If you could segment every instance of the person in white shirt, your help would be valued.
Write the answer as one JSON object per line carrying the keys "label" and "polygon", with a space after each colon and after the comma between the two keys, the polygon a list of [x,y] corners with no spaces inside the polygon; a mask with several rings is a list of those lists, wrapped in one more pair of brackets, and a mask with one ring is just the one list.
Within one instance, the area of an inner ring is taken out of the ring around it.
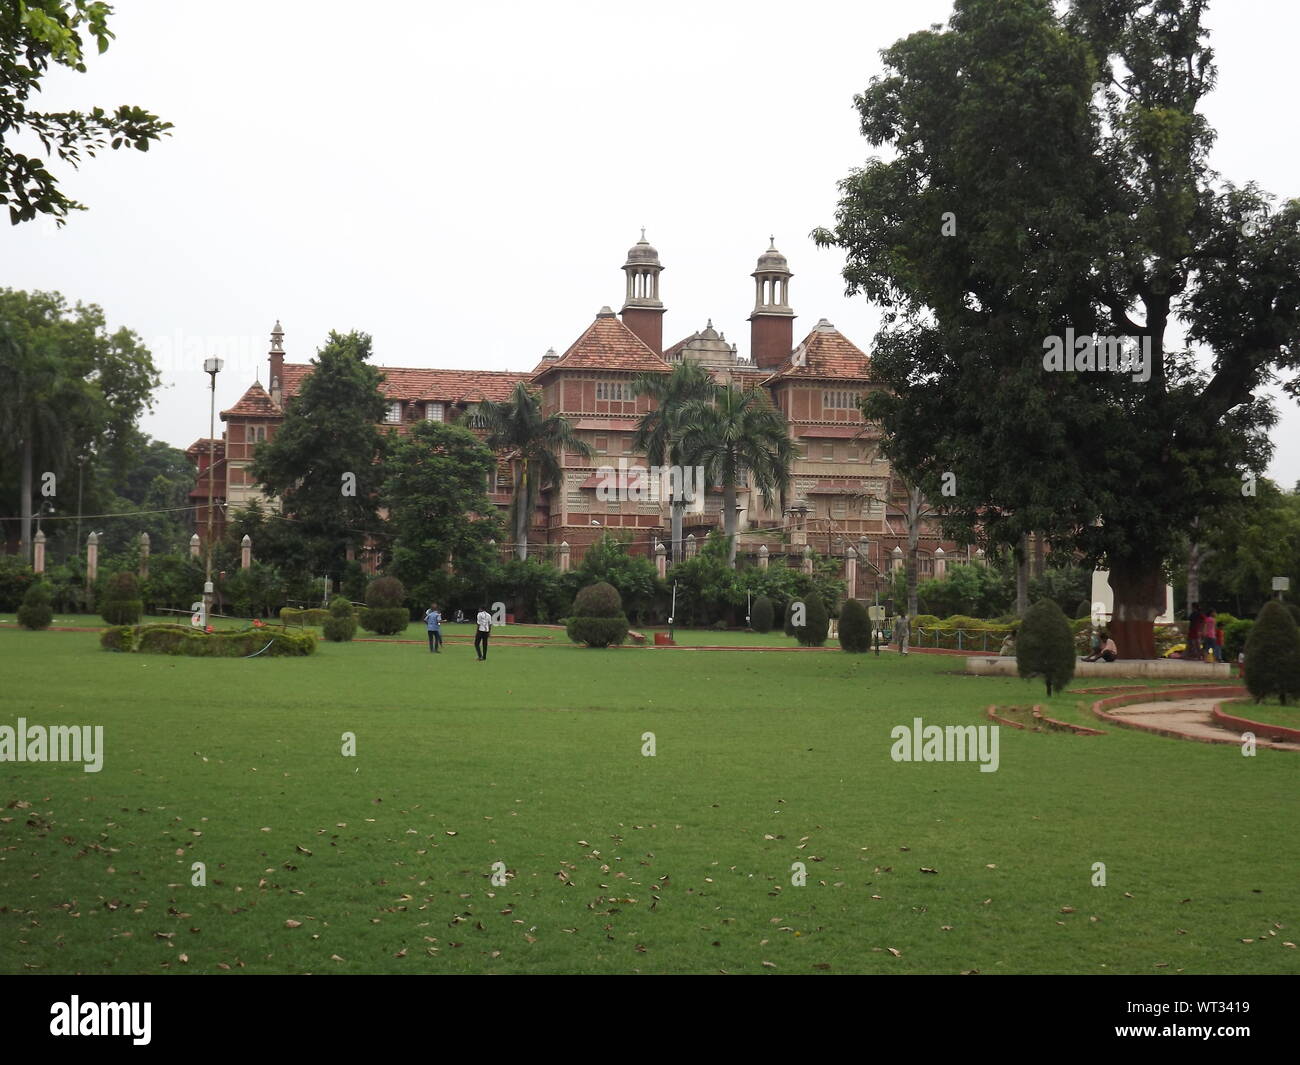
{"label": "person in white shirt", "polygon": [[479,661],[485,661],[487,656],[488,642],[492,625],[492,617],[486,608],[481,608],[477,616],[477,630],[475,638],[475,650]]}

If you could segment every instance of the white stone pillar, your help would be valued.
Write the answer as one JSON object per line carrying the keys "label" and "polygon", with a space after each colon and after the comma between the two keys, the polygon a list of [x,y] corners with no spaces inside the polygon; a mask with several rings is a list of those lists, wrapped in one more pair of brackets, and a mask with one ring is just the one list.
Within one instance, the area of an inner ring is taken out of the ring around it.
{"label": "white stone pillar", "polygon": [[803,551],[802,572],[809,575],[813,574],[812,547],[806,545]]}
{"label": "white stone pillar", "polygon": [[87,566],[86,573],[87,583],[92,585],[97,578],[98,564],[98,546],[99,538],[97,533],[93,532],[87,538]]}
{"label": "white stone pillar", "polygon": [[976,550],[975,557],[976,563],[982,565],[986,564],[986,555],[983,547]]}
{"label": "white stone pillar", "polygon": [[195,532],[190,539],[190,557],[199,558],[201,550],[201,543],[199,535]]}
{"label": "white stone pillar", "polygon": [[769,563],[769,549],[765,544],[760,546],[758,553],[758,565],[761,570],[767,570]]}
{"label": "white stone pillar", "polygon": [[562,541],[559,547],[559,569],[562,573],[570,571],[571,559],[571,548],[567,541]]}
{"label": "white stone pillar", "polygon": [[689,558],[695,556],[696,552],[696,539],[694,534],[688,534],[686,538],[686,542],[685,557]]}
{"label": "white stone pillar", "polygon": [[241,569],[246,570],[250,568],[252,559],[251,554],[252,541],[249,534],[245,534],[241,541]]}
{"label": "white stone pillar", "polygon": [[139,540],[139,553],[140,557],[139,568],[139,577],[143,580],[148,578],[149,569],[150,539],[147,532],[141,532]]}
{"label": "white stone pillar", "polygon": [[46,537],[43,531],[38,531],[34,538],[34,553],[33,568],[35,573],[40,574],[44,573],[45,567],[45,551]]}
{"label": "white stone pillar", "polygon": [[845,577],[847,594],[849,598],[858,598],[857,579],[857,554],[853,547],[849,546],[846,551],[845,570]]}
{"label": "white stone pillar", "polygon": [[937,548],[934,554],[934,579],[943,579],[946,574],[946,558],[945,553],[942,548]]}
{"label": "white stone pillar", "polygon": [[661,542],[657,544],[654,552],[657,575],[661,580],[666,578],[666,572],[667,562],[665,545]]}
{"label": "white stone pillar", "polygon": [[901,547],[896,546],[891,553],[891,566],[892,570],[897,571],[902,569],[904,565],[903,552]]}

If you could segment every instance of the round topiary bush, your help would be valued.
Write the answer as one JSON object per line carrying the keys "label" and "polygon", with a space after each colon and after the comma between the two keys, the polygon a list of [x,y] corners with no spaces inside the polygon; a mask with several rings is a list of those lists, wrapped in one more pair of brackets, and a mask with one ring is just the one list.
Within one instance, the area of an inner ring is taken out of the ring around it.
{"label": "round topiary bush", "polygon": [[391,609],[404,606],[406,591],[401,581],[394,577],[385,576],[376,578],[370,581],[366,588],[365,600],[368,607],[380,609]]}
{"label": "round topiary bush", "polygon": [[[368,607],[360,613],[360,624],[366,631],[379,635],[395,635],[404,632],[410,620],[409,612],[406,607]],[[326,618],[326,624],[331,619]]]}
{"label": "round topiary bush", "polygon": [[571,641],[586,644],[591,647],[602,648],[623,643],[627,636],[629,624],[622,610],[621,597],[613,586],[605,582],[598,582],[581,589],[575,598],[570,618],[566,621],[566,632]]}
{"label": "round topiary bush", "polygon": [[852,653],[865,653],[871,649],[871,624],[866,607],[855,599],[847,599],[841,608],[839,623],[839,641],[843,650]]}
{"label": "round topiary bush", "polygon": [[106,582],[101,617],[112,626],[133,625],[139,622],[143,614],[143,604],[138,582],[135,575],[129,572],[119,572],[109,577]]}
{"label": "round topiary bush", "polygon": [[773,601],[765,596],[759,596],[753,603],[751,608],[750,627],[758,633],[767,633],[771,631],[775,618],[775,611]]}
{"label": "round topiary bush", "polygon": [[[802,646],[812,646],[819,647],[825,644],[829,628],[829,615],[824,604],[819,596],[813,595],[804,600],[797,600],[791,603],[787,611],[786,626]],[[802,614],[803,625],[794,624]]]}
{"label": "round topiary bush", "polygon": [[1275,695],[1283,705],[1300,694],[1300,630],[1290,612],[1282,603],[1274,600],[1264,604],[1245,643],[1245,683],[1256,703],[1271,695]]}
{"label": "round topiary bush", "polygon": [[1031,606],[1023,618],[1016,637],[1016,656],[1018,673],[1022,677],[1042,676],[1045,682],[1048,696],[1062,689],[1074,676],[1076,662],[1074,640],[1070,622],[1055,601],[1043,598]]}
{"label": "round topiary bush", "polygon": [[28,586],[17,614],[19,623],[29,630],[43,630],[49,627],[53,618],[53,612],[50,602],[50,591],[44,580],[37,580]]}
{"label": "round topiary bush", "polygon": [[596,582],[581,589],[575,598],[571,613],[572,617],[615,618],[623,615],[620,593],[608,582]]}
{"label": "round topiary bush", "polygon": [[332,642],[348,642],[354,638],[357,626],[350,601],[342,596],[336,596],[330,604],[330,616],[324,621],[323,634],[325,639]]}

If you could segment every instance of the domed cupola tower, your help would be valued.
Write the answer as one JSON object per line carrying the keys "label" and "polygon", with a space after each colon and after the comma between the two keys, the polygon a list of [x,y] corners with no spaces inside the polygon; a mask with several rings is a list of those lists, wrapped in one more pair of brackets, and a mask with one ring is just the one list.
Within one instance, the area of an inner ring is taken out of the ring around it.
{"label": "domed cupola tower", "polygon": [[776,249],[773,236],[769,248],[759,258],[753,276],[756,282],[756,301],[754,310],[749,319],[751,326],[751,357],[756,367],[776,367],[787,358],[793,349],[793,323],[795,315],[789,304],[789,281],[792,275],[785,257]]}
{"label": "domed cupola tower", "polygon": [[663,316],[666,310],[660,299],[659,276],[663,269],[656,249],[646,240],[644,227],[641,238],[628,252],[627,260],[622,268],[626,276],[626,296],[621,315],[624,324],[659,356],[663,355]]}

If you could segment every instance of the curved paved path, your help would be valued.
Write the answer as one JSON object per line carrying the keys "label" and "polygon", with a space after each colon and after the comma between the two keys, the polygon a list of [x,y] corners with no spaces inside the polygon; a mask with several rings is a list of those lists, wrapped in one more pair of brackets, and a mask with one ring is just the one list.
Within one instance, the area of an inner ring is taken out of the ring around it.
{"label": "curved paved path", "polygon": [[[1224,701],[1224,696],[1139,703],[1111,708],[1106,711],[1111,717],[1130,722],[1137,727],[1155,730],[1199,741],[1241,744],[1241,734],[1218,725],[1210,714],[1214,706]],[[1295,751],[1300,750],[1300,743],[1279,741],[1257,738],[1256,747]]]}

